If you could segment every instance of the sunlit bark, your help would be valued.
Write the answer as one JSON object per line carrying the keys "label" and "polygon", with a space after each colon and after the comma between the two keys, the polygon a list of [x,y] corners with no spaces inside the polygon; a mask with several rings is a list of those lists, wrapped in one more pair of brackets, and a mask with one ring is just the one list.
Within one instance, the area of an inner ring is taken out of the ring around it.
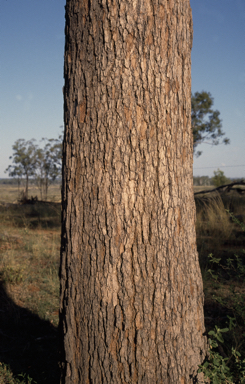
{"label": "sunlit bark", "polygon": [[62,352],[62,383],[101,384],[139,383],[150,384],[193,384],[199,364],[203,361],[206,351],[206,340],[204,336],[203,289],[196,247],[195,214],[192,179],[191,82],[192,19],[189,0],[68,0],[66,8],[66,32],[64,105],[65,127],[62,200],[63,208],[62,229],[60,330],[64,340]]}

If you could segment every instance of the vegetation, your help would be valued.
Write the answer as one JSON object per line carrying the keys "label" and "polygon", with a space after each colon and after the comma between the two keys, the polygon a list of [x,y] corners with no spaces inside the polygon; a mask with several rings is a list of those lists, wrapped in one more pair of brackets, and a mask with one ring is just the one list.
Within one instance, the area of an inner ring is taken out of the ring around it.
{"label": "vegetation", "polygon": [[28,193],[30,178],[34,179],[40,191],[42,201],[43,198],[47,199],[48,189],[51,182],[54,181],[61,176],[62,148],[62,135],[60,135],[58,139],[43,139],[40,141],[46,143],[42,148],[35,144],[35,139],[27,141],[23,139],[18,139],[13,146],[13,154],[10,158],[13,164],[9,165],[5,172],[9,173],[9,176],[17,179],[18,185],[20,187],[23,176],[25,179],[25,189],[22,198],[28,200]]}
{"label": "vegetation", "polygon": [[205,176],[194,176],[193,179],[193,183],[195,187],[212,186],[219,187],[230,183],[239,184],[240,182],[242,183],[245,181],[242,179],[237,179],[235,178],[231,179],[227,178],[224,174],[224,172],[219,169],[213,172],[214,176],[213,177]]}
{"label": "vegetation", "polygon": [[210,380],[210,384],[245,384],[245,294],[244,290],[245,264],[244,240],[245,236],[245,189],[242,195],[235,192],[230,195],[225,194],[221,195],[217,193],[209,197],[196,197],[197,215],[197,242],[204,283],[205,303],[205,324],[210,346],[209,357],[200,368]]}
{"label": "vegetation", "polygon": [[[51,186],[48,198],[56,201],[40,202],[33,204],[12,204],[11,201],[18,201],[18,186],[3,184],[0,187],[0,248],[1,252],[0,269],[0,333],[1,338],[0,351],[0,384],[49,384],[58,382],[59,373],[58,366],[58,345],[57,334],[59,299],[59,282],[58,278],[60,235],[60,186]],[[210,384],[245,384],[245,295],[244,286],[245,272],[244,233],[245,217],[245,193],[240,194],[235,191],[228,194],[212,194],[210,197],[206,195],[196,197],[197,217],[196,228],[198,249],[204,282],[205,302],[205,323],[210,346],[209,357],[200,368],[210,379]],[[37,186],[29,192],[38,192]],[[7,202],[3,204],[4,198],[8,198]]]}
{"label": "vegetation", "polygon": [[28,197],[29,178],[35,175],[36,167],[37,163],[36,162],[36,155],[37,145],[34,144],[35,140],[34,139],[27,141],[23,139],[18,139],[14,144],[12,148],[13,150],[13,155],[9,158],[12,159],[13,164],[8,166],[5,172],[8,172],[9,176],[12,177],[17,178],[19,186],[23,176],[25,179],[25,196],[27,200]]}
{"label": "vegetation", "polygon": [[[17,183],[11,183],[12,179],[6,179],[9,181],[1,183],[1,178],[0,180],[0,203],[17,203],[23,201],[22,197],[24,192],[21,187],[19,188],[17,187]],[[61,201],[61,181],[59,180],[54,181],[49,187],[46,201],[50,201],[59,202]],[[33,179],[29,185],[29,198],[30,196],[29,202],[36,200],[42,200],[41,197],[40,190],[36,184],[35,185]]]}
{"label": "vegetation", "polygon": [[194,176],[193,178],[193,182],[194,186],[208,186],[212,185],[212,179],[208,176]]}
{"label": "vegetation", "polygon": [[[5,171],[11,177],[16,179],[20,188],[23,177],[25,180],[25,189],[23,192],[23,198],[28,200],[28,191],[31,177],[33,178],[40,191],[41,199],[47,199],[48,188],[51,183],[61,176],[62,150],[62,134],[56,139],[50,139],[44,138],[40,141],[45,144],[42,148],[38,146],[35,139],[29,140],[19,139],[12,145],[13,154],[10,158],[12,162]],[[210,93],[202,91],[201,93],[197,92],[193,95],[191,100],[192,114],[192,123],[194,151],[198,157],[203,152],[199,151],[195,152],[198,145],[204,142],[209,144],[216,145],[220,143],[220,139],[225,134],[222,130],[222,125],[219,117],[220,112],[212,109],[213,103],[213,99]],[[218,170],[216,174],[212,180],[207,176],[193,178],[196,185],[210,185],[212,184],[217,186],[222,185],[223,178],[222,171]],[[226,138],[221,142],[228,144],[230,139]],[[222,183],[217,185],[217,181]]]}
{"label": "vegetation", "polygon": [[191,111],[192,121],[193,139],[194,147],[194,151],[196,156],[200,156],[202,152],[200,151],[195,152],[197,145],[203,143],[207,143],[213,145],[217,145],[221,143],[227,144],[231,141],[227,138],[224,138],[221,142],[220,140],[225,134],[222,130],[222,126],[221,121],[219,117],[221,113],[217,110],[213,110],[212,108],[214,100],[209,92],[202,91],[201,93],[197,92],[192,96],[191,103],[192,113]]}
{"label": "vegetation", "polygon": [[45,138],[41,140],[46,143],[43,148],[38,148],[37,153],[37,166],[36,179],[40,190],[41,200],[44,194],[45,200],[47,200],[48,188],[51,182],[56,180],[61,175],[62,159],[62,135],[60,135],[58,139],[47,139]]}
{"label": "vegetation", "polygon": [[223,185],[227,184],[231,181],[224,175],[224,172],[219,169],[216,171],[214,171],[214,175],[212,179],[212,184],[217,187],[219,187]]}
{"label": "vegetation", "polygon": [[[35,204],[20,204],[4,203],[0,204],[0,249],[1,253],[0,266],[0,335],[1,339],[0,348],[0,384],[20,384],[49,383],[55,384],[58,380],[59,373],[58,366],[58,346],[57,333],[59,302],[59,280],[58,276],[60,240],[60,202],[35,202]],[[55,199],[60,201],[60,189],[57,185]],[[0,193],[1,202],[4,196]],[[17,196],[17,186],[15,190]]]}

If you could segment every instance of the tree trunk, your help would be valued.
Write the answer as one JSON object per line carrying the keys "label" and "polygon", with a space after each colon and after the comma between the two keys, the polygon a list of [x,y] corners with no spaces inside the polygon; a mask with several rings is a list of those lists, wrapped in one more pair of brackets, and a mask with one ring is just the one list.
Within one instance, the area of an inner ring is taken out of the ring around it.
{"label": "tree trunk", "polygon": [[64,108],[65,130],[63,164],[61,276],[60,330],[63,340],[61,357],[62,373],[61,382],[67,384],[118,384],[122,383],[167,384],[183,384],[194,383],[197,370],[206,355],[206,343],[203,312],[203,289],[196,245],[192,166],[193,160],[193,146],[191,126],[191,68],[192,18],[189,0],[66,0],[66,27]]}
{"label": "tree trunk", "polygon": [[28,196],[29,182],[29,177],[27,172],[26,175],[26,182],[25,195],[25,199],[28,200]]}
{"label": "tree trunk", "polygon": [[48,179],[48,175],[45,175],[45,201],[47,201],[48,189],[48,184],[49,180]]}

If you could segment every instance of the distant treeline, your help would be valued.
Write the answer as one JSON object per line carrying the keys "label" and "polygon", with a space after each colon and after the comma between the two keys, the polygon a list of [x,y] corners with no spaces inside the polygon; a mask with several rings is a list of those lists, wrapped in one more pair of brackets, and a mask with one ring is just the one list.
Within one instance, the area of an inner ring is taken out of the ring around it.
{"label": "distant treeline", "polygon": [[[4,178],[0,179],[0,185],[17,185],[17,187],[19,183],[17,179],[15,178],[10,177],[6,179]],[[60,185],[61,183],[61,179],[59,178],[55,180],[50,182],[50,184],[55,185]],[[36,181],[34,179],[30,179],[29,184],[32,185],[36,185]],[[22,185],[24,188],[25,184],[25,180],[22,180],[21,186]]]}
{"label": "distant treeline", "polygon": [[244,181],[244,179],[240,178],[227,178],[224,174],[224,172],[218,169],[217,171],[214,171],[214,175],[213,177],[205,176],[194,176],[193,178],[193,182],[194,186],[213,186],[218,187],[222,185],[232,183],[230,182],[235,182]]}
{"label": "distant treeline", "polygon": [[[9,185],[18,186],[19,182],[16,178],[0,178],[0,185]],[[53,185],[60,185],[62,181],[61,178],[57,178],[56,180],[49,182]],[[34,179],[30,179],[29,184],[32,185],[36,185],[36,181]],[[25,184],[25,180],[22,180],[21,186],[22,185],[24,188]]]}

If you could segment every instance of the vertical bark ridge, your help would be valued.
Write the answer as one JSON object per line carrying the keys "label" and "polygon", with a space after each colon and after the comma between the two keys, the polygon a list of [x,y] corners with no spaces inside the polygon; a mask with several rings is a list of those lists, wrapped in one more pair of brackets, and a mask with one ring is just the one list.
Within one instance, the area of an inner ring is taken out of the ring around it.
{"label": "vertical bark ridge", "polygon": [[62,383],[118,384],[123,383],[172,383],[192,383],[198,366],[202,362],[206,349],[206,340],[203,336],[204,331],[202,282],[196,249],[195,226],[195,211],[192,180],[191,83],[191,70],[192,21],[189,0],[68,0],[66,7],[65,91],[64,99],[65,125],[63,180],[63,219],[61,261],[61,307],[60,326],[64,339]]}

